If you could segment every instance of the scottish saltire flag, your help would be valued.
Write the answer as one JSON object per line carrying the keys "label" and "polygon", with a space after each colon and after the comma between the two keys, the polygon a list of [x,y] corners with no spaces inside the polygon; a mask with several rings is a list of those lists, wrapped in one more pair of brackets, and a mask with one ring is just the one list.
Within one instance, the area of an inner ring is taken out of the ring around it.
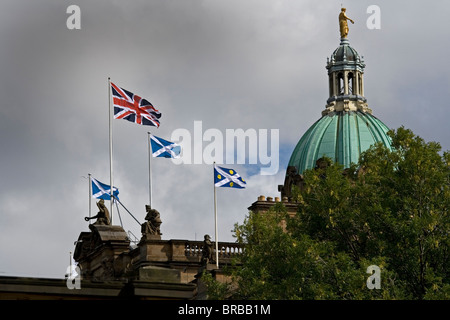
{"label": "scottish saltire flag", "polygon": [[161,117],[161,113],[153,107],[153,105],[148,101],[124,89],[117,86],[111,82],[111,88],[113,100],[114,112],[114,119],[124,119],[139,124],[159,127],[160,124],[159,119]]}
{"label": "scottish saltire flag", "polygon": [[180,156],[181,148],[178,144],[168,141],[150,134],[150,139],[152,152],[152,156],[154,157],[177,158]]}
{"label": "scottish saltire flag", "polygon": [[[92,182],[92,195],[94,198],[106,200],[110,200],[110,186],[100,182],[97,180],[93,178],[91,178]],[[119,200],[118,196],[119,192],[117,188],[113,186],[113,196]]]}
{"label": "scottish saltire flag", "polygon": [[246,184],[246,183],[243,178],[241,178],[239,174],[235,171],[232,169],[223,168],[218,166],[214,165],[214,179],[215,187],[222,187],[241,188],[245,188]]}

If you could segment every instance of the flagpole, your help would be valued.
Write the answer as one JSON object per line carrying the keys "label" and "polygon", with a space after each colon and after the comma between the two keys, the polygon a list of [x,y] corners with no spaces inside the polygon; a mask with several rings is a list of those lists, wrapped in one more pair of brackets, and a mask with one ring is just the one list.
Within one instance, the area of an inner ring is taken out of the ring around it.
{"label": "flagpole", "polygon": [[151,208],[152,206],[152,195],[151,170],[151,145],[150,138],[151,134],[152,133],[148,132],[148,147],[149,165],[149,204]]}
{"label": "flagpole", "polygon": [[92,191],[92,184],[91,175],[89,172],[88,176],[89,184],[89,217],[91,217],[91,207]]}
{"label": "flagpole", "polygon": [[72,252],[69,252],[70,265],[69,268],[70,268],[69,271],[70,269],[69,274],[69,279],[72,279]]}
{"label": "flagpole", "polygon": [[109,149],[110,171],[110,215],[111,223],[112,225],[113,213],[113,161],[113,157],[112,159],[113,151],[113,143],[112,139],[113,137],[112,118],[111,97],[111,84],[110,77],[108,77],[108,98],[109,102],[108,106],[109,110]]}
{"label": "flagpole", "polygon": [[[214,191],[214,202],[215,220],[215,234],[216,260],[216,266],[218,270],[219,268],[219,262],[218,243],[218,231],[217,212],[217,204],[216,187],[213,179]],[[215,167],[215,163],[214,161],[213,172],[213,178],[215,173],[214,169]]]}

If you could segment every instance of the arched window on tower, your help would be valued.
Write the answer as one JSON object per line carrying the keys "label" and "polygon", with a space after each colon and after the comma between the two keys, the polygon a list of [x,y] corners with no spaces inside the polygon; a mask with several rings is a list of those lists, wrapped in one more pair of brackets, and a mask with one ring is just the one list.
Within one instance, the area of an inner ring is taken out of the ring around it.
{"label": "arched window on tower", "polygon": [[338,75],[338,94],[340,95],[344,95],[345,86],[344,85],[344,76],[342,72],[339,72]]}
{"label": "arched window on tower", "polygon": [[354,80],[353,82],[354,77],[352,72],[349,72],[348,75],[348,91],[349,95],[355,94],[353,90],[354,84]]}
{"label": "arched window on tower", "polygon": [[329,95],[331,98],[334,94],[333,81],[333,74],[330,74],[329,77]]}
{"label": "arched window on tower", "polygon": [[364,76],[360,73],[358,79],[359,93],[357,93],[363,96],[364,94],[363,81],[362,77]]}

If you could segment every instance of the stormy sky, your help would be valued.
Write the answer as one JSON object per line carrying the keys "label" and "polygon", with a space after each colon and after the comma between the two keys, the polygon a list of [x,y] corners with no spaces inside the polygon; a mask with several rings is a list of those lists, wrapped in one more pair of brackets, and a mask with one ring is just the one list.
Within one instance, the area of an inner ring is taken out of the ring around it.
{"label": "stormy sky", "polygon": [[[69,263],[69,255],[80,232],[88,230],[87,216],[89,205],[88,174],[109,184],[108,80],[150,101],[162,114],[160,128],[142,126],[123,120],[113,120],[114,164],[114,184],[119,188],[121,201],[138,220],[144,222],[145,206],[148,202],[148,164],[147,131],[168,140],[176,129],[185,129],[194,136],[194,123],[202,122],[202,133],[209,129],[225,134],[226,129],[279,130],[279,171],[273,175],[260,175],[260,169],[265,166],[258,156],[258,164],[223,164],[235,170],[247,180],[247,189],[218,188],[219,241],[234,241],[232,234],[233,224],[243,222],[249,207],[260,195],[278,197],[277,185],[282,183],[291,152],[304,132],[320,117],[329,94],[325,61],[339,44],[338,14],[342,3],[355,24],[350,26],[349,41],[365,60],[365,95],[374,114],[390,128],[407,127],[426,140],[440,142],[444,150],[449,150],[448,97],[450,85],[450,21],[450,2],[443,0],[434,0],[426,3],[413,1],[287,0],[173,0],[91,1],[1,0],[0,18],[0,275],[18,275],[62,278]],[[176,165],[169,159],[152,158],[153,206],[161,212],[163,239],[202,240],[206,232],[214,238],[213,166],[205,163]],[[76,4],[81,10],[80,30],[68,30],[66,23],[68,18],[67,7]],[[367,7],[374,4],[381,9],[380,30],[367,29]],[[140,226],[119,206],[123,228],[140,238]],[[114,210],[113,223],[120,224],[118,213]],[[204,141],[201,147],[205,148],[210,142]],[[97,212],[93,201],[93,215]]]}

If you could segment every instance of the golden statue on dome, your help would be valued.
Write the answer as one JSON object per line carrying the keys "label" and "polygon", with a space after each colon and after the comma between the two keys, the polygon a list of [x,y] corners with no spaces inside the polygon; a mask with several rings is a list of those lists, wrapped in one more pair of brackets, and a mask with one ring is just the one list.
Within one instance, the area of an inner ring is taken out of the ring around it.
{"label": "golden statue on dome", "polygon": [[342,8],[341,11],[341,13],[339,15],[339,20],[340,32],[341,38],[347,38],[347,37],[349,30],[347,20],[349,20],[353,25],[354,23],[354,21],[346,16],[346,8]]}

